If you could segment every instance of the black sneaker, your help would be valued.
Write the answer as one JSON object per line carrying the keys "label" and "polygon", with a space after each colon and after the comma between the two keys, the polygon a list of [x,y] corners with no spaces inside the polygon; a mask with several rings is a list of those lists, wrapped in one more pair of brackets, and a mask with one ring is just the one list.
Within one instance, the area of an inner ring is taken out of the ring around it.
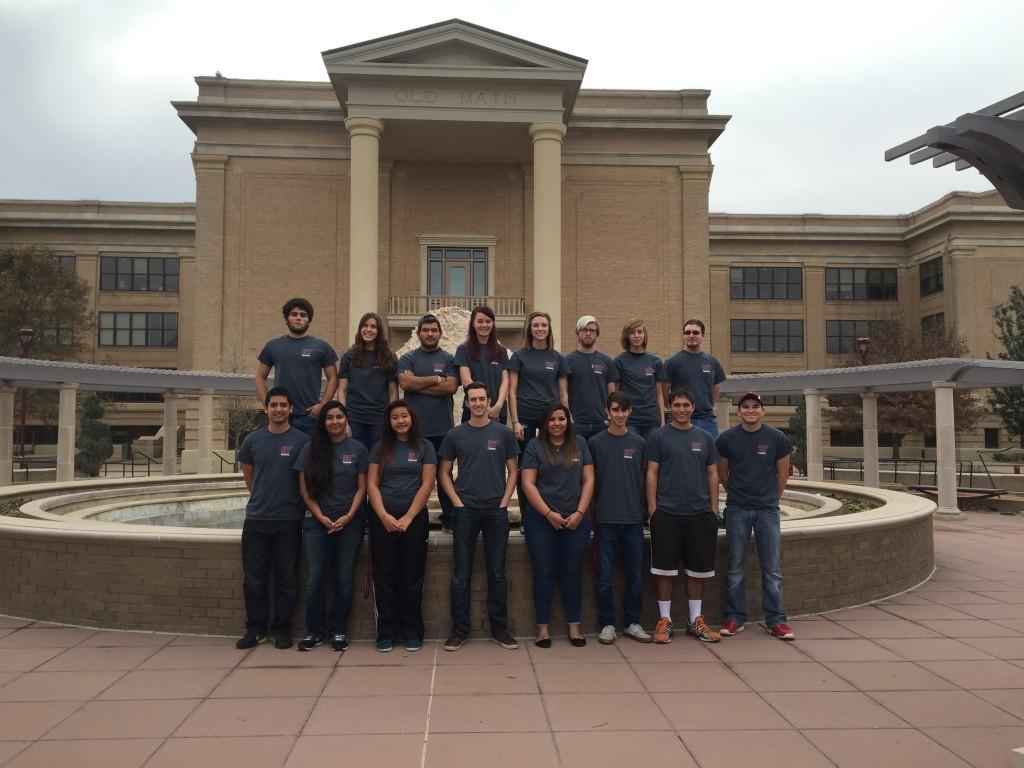
{"label": "black sneaker", "polygon": [[259,644],[265,643],[269,640],[267,634],[258,633],[253,630],[248,630],[242,637],[237,640],[235,644],[237,649],[243,650],[252,648]]}
{"label": "black sneaker", "polygon": [[466,641],[467,637],[466,633],[457,629],[453,629],[444,644],[443,649],[450,652],[457,651],[463,646]]}
{"label": "black sneaker", "polygon": [[299,641],[297,648],[299,652],[305,652],[310,651],[322,644],[323,640],[319,635],[313,634],[309,634]]}
{"label": "black sneaker", "polygon": [[519,643],[510,633],[506,627],[502,627],[492,630],[492,640],[507,650],[515,650],[519,648]]}
{"label": "black sneaker", "polygon": [[274,640],[274,645],[276,649],[287,649],[291,647],[293,643],[290,633],[284,631],[275,633]]}
{"label": "black sneaker", "polygon": [[345,651],[349,646],[349,642],[345,634],[336,634],[332,636],[331,645],[332,651],[339,652]]}

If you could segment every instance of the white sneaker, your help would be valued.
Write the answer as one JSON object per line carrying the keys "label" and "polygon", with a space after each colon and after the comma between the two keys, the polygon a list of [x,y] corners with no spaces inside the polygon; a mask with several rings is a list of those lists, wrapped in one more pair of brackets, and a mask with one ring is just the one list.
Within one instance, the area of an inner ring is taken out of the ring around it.
{"label": "white sneaker", "polygon": [[650,643],[654,640],[651,635],[645,631],[641,625],[637,623],[632,623],[624,629],[624,635],[628,636],[636,641],[643,643]]}
{"label": "white sneaker", "polygon": [[607,645],[613,644],[616,640],[617,637],[615,627],[612,625],[605,625],[602,629],[598,636],[599,643]]}

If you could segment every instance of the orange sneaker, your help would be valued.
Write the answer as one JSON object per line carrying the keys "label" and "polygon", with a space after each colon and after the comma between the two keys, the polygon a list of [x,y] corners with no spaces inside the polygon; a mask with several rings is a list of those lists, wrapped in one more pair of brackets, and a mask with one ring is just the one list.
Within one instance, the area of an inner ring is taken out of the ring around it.
{"label": "orange sneaker", "polygon": [[653,642],[657,644],[667,644],[671,642],[673,634],[673,625],[670,619],[666,617],[661,617],[657,623],[653,633]]}
{"label": "orange sneaker", "polygon": [[706,623],[702,614],[696,617],[693,623],[688,624],[686,633],[692,635],[702,642],[715,643],[721,641],[721,635],[709,627]]}

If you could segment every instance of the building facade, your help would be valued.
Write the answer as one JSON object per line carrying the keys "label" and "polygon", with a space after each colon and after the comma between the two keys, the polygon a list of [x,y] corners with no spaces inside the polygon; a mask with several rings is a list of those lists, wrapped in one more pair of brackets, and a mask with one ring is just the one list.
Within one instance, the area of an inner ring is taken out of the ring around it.
{"label": "building facade", "polygon": [[[604,327],[603,349],[617,352],[619,328],[632,316],[646,318],[653,351],[665,356],[681,347],[683,319],[701,317],[709,323],[707,346],[734,373],[827,367],[836,363],[873,319],[897,309],[909,322],[955,327],[977,357],[996,352],[990,313],[1024,272],[1024,215],[1003,205],[997,194],[955,193],[904,216],[767,215],[709,214],[710,148],[730,118],[708,112],[709,92],[583,89],[586,60],[464,22],[451,21],[325,52],[326,82],[293,82],[197,77],[197,98],[172,104],[195,135],[196,204],[0,201],[0,245],[47,245],[90,285],[97,330],[87,355],[92,362],[202,370],[249,371],[264,340],[282,332],[280,305],[294,294],[308,297],[317,309],[312,331],[341,350],[349,345],[360,314],[373,309],[386,317],[397,347],[423,312],[449,304],[494,306],[503,340],[516,347],[527,312],[549,311],[561,348],[573,345],[575,317],[595,313]],[[160,424],[159,406],[127,408],[139,427]]]}

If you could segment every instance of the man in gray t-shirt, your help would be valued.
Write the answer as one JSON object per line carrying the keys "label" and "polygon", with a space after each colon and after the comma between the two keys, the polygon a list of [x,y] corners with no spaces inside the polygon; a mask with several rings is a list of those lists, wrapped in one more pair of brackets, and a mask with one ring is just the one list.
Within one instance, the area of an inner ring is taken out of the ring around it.
{"label": "man in gray t-shirt", "polygon": [[616,365],[609,356],[596,350],[596,342],[600,334],[600,325],[594,316],[584,315],[577,320],[577,349],[564,357],[570,371],[567,378],[569,402],[575,433],[587,439],[605,429],[605,402],[608,394],[614,390],[619,377]]}
{"label": "man in gray t-shirt", "polygon": [[[268,376],[273,369],[275,387],[285,387],[292,401],[293,408],[290,420],[292,425],[311,435],[323,404],[333,399],[338,386],[336,365],[338,358],[333,348],[325,341],[308,334],[313,317],[313,307],[307,299],[293,297],[281,308],[289,332],[267,342],[259,353],[255,380],[257,396],[262,405],[266,401]],[[326,386],[321,395],[321,373],[326,379]]]}
{"label": "man in gray t-shirt", "polygon": [[269,616],[268,589],[272,572],[274,576],[274,618],[270,628],[276,648],[285,649],[292,645],[291,618],[299,592],[297,569],[301,546],[301,531],[305,507],[299,494],[299,481],[296,463],[309,438],[305,433],[288,425],[292,407],[288,392],[282,387],[274,387],[266,393],[265,404],[269,426],[249,435],[245,440],[238,455],[246,485],[250,493],[241,538],[243,585],[246,614],[246,633],[235,644],[241,650],[266,641]]}
{"label": "man in gray t-shirt", "polygon": [[719,435],[715,407],[719,396],[721,384],[727,377],[718,359],[702,350],[705,327],[699,319],[690,319],[683,324],[684,348],[664,362],[667,380],[662,385],[666,401],[669,392],[678,389],[685,389],[692,393],[694,409],[692,423],[708,432],[714,439]]}
{"label": "man in gray t-shirt", "polygon": [[702,612],[702,599],[705,581],[714,576],[718,533],[718,493],[717,454],[713,438],[704,430],[692,424],[691,417],[694,410],[694,395],[684,388],[670,392],[669,401],[672,421],[649,438],[646,480],[646,494],[651,534],[651,572],[655,577],[660,617],[653,634],[655,643],[668,644],[672,639],[671,602],[673,583],[679,572],[679,562],[683,563],[688,601],[687,633],[705,642],[719,642],[720,636],[706,624]]}
{"label": "man in gray t-shirt", "polygon": [[[507,595],[505,564],[509,525],[507,507],[516,486],[518,453],[518,444],[510,428],[488,418],[490,403],[486,385],[476,381],[465,387],[465,399],[471,418],[447,433],[439,451],[439,485],[453,502],[453,541],[454,571],[451,583],[452,630],[444,646],[445,651],[457,651],[468,637],[470,630],[469,608],[471,575],[477,538],[482,535],[488,584],[488,613],[492,639],[505,648],[514,649],[519,646],[508,630]],[[458,464],[458,476],[453,482],[451,474],[454,464]]]}

